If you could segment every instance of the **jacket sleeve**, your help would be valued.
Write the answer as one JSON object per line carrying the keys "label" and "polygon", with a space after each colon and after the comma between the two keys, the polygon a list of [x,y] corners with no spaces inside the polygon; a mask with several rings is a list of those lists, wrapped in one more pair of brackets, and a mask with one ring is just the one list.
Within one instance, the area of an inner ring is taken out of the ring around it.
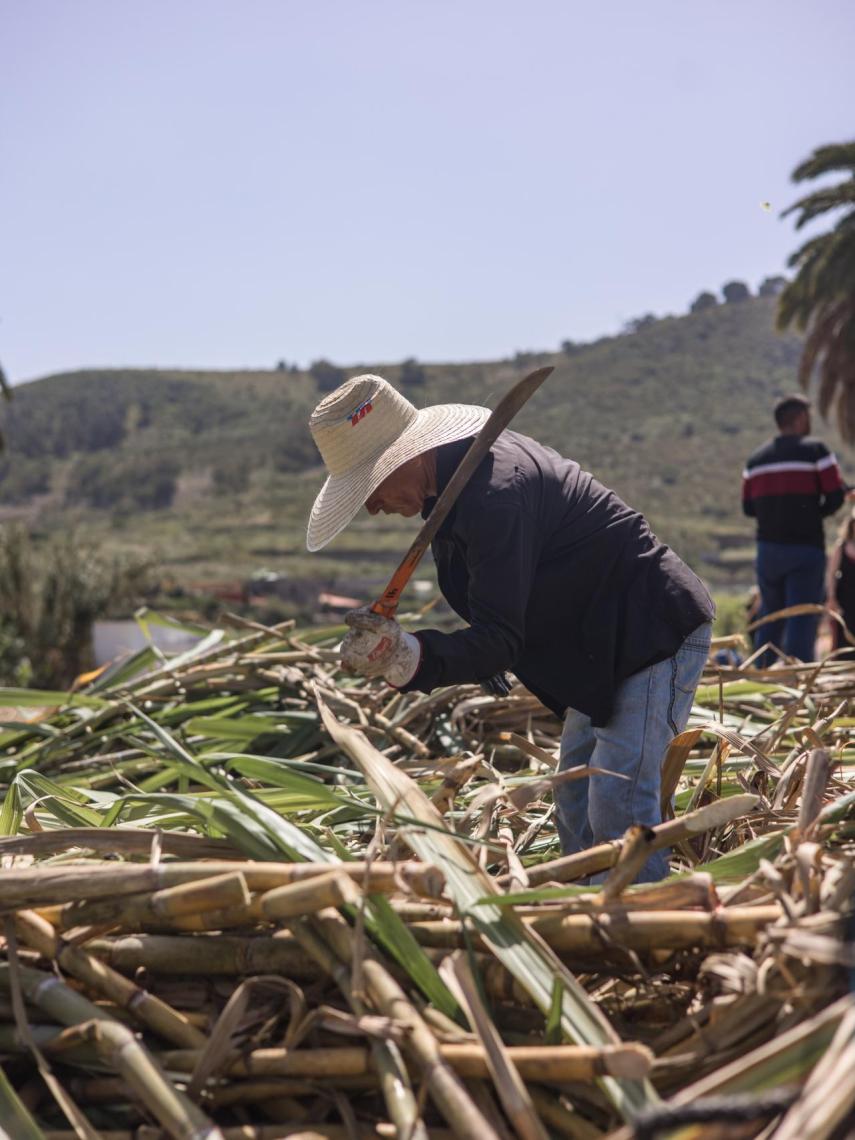
{"label": "jacket sleeve", "polygon": [[752,517],[756,517],[756,511],[752,496],[752,492],[750,471],[747,469],[743,471],[742,482],[742,505],[743,513],[747,516]]}
{"label": "jacket sleeve", "polygon": [[843,503],[845,494],[845,487],[835,455],[829,451],[824,445],[820,445],[822,450],[816,464],[820,490],[820,515],[825,517],[836,512]]}
{"label": "jacket sleeve", "polygon": [[419,669],[405,690],[416,689],[427,693],[439,686],[480,681],[513,667],[525,639],[525,615],[538,558],[540,538],[532,517],[515,502],[503,504],[484,504],[465,512],[465,518],[455,523],[463,533],[469,579],[468,598],[470,624],[468,628],[450,633],[429,629],[419,631],[417,635],[422,643],[422,659]]}

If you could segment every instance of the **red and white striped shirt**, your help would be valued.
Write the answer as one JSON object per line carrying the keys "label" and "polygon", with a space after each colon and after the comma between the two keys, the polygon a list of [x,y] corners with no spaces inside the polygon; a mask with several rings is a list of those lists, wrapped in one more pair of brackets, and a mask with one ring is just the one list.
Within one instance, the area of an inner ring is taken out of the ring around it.
{"label": "red and white striped shirt", "polygon": [[757,519],[757,540],[789,544],[802,544],[824,547],[823,518],[839,509],[844,499],[845,489],[836,458],[820,440],[783,434],[768,442],[750,457],[743,473],[742,498],[744,513]]}

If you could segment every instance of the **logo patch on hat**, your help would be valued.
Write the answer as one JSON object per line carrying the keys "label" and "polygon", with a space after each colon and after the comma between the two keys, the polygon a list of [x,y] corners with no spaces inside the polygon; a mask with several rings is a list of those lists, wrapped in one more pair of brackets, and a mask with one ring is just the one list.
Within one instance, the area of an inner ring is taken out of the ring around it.
{"label": "logo patch on hat", "polygon": [[369,413],[373,410],[373,398],[366,401],[355,409],[348,417],[352,426],[354,426]]}

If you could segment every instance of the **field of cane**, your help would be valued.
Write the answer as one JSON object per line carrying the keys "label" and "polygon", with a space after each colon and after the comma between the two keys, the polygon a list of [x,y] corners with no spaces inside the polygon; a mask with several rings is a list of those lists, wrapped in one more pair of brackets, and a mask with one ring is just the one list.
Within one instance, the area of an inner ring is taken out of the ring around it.
{"label": "field of cane", "polygon": [[[707,669],[690,723],[663,761],[664,824],[574,856],[559,856],[550,793],[560,723],[519,686],[502,699],[468,686],[409,696],[338,673],[335,649],[343,630],[243,624],[210,632],[191,652],[167,661],[149,648],[69,693],[0,689],[0,838],[3,960],[0,964],[0,1135],[15,1140],[149,1140],[407,1137],[538,1138],[773,1136],[778,1140],[833,1137],[855,1105],[855,961],[852,902],[855,885],[855,763],[852,662]],[[630,886],[649,851],[672,850],[672,875],[656,885]]]}

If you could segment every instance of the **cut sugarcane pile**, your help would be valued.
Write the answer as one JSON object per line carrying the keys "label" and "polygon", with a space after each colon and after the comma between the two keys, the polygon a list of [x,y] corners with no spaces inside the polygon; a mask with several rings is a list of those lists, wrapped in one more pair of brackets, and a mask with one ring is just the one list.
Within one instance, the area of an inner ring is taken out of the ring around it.
{"label": "cut sugarcane pile", "polygon": [[[839,661],[770,671],[709,670],[691,723],[663,762],[664,795],[676,813],[654,831],[634,830],[621,841],[560,859],[548,783],[560,724],[521,688],[499,700],[469,686],[406,696],[338,674],[333,646],[341,631],[280,628],[230,638],[215,632],[192,652],[165,664],[148,650],[72,694],[0,691],[9,718],[2,727],[1,895],[4,947],[0,973],[0,1136],[113,1138],[446,1137],[714,1136],[827,1137],[853,1111],[855,1028],[853,921],[855,808],[849,704],[855,692],[855,669]],[[651,849],[669,846],[675,875],[659,885],[628,886]]]}

